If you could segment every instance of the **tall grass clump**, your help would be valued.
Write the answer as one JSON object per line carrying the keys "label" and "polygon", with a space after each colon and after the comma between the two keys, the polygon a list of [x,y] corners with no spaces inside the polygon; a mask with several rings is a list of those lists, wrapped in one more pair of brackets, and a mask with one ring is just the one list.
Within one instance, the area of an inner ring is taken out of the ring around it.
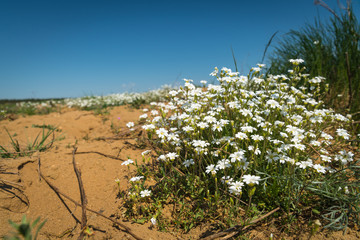
{"label": "tall grass clump", "polygon": [[[203,222],[212,223],[215,227],[223,228],[239,224],[246,225],[256,216],[280,207],[277,215],[287,223],[295,220],[300,216],[315,212],[323,215],[324,226],[342,228],[351,223],[359,222],[359,174],[358,157],[347,142],[354,139],[347,130],[349,119],[326,108],[319,98],[323,77],[310,78],[305,74],[301,59],[290,60],[294,68],[286,75],[265,75],[261,73],[263,64],[253,68],[248,76],[241,76],[227,68],[217,69],[210,75],[218,77],[219,85],[208,84],[202,80],[203,87],[196,87],[190,79],[185,79],[185,85],[177,90],[170,91],[168,103],[151,103],[157,108],[140,117],[153,149],[158,156],[152,160],[145,152],[142,157],[145,164],[140,165],[135,161],[129,160],[123,164],[135,164],[137,168],[137,175],[130,179],[130,188],[128,193],[123,195],[127,216],[141,222],[149,220],[160,229],[164,229],[168,226],[175,226],[186,231]],[[297,89],[298,82],[303,82],[303,86]]]}
{"label": "tall grass clump", "polygon": [[307,64],[307,68],[304,72],[314,76],[324,76],[329,87],[322,89],[322,96],[327,104],[339,110],[345,110],[349,113],[354,114],[353,118],[360,119],[360,25],[353,11],[349,0],[346,9],[339,15],[332,10],[322,1],[315,1],[315,4],[319,4],[331,12],[334,15],[326,23],[317,18],[313,24],[308,23],[303,27],[298,30],[292,30],[281,39],[269,59],[270,63],[270,71],[273,73],[282,73],[289,68],[289,63],[287,60],[293,58],[301,58],[305,60]]}

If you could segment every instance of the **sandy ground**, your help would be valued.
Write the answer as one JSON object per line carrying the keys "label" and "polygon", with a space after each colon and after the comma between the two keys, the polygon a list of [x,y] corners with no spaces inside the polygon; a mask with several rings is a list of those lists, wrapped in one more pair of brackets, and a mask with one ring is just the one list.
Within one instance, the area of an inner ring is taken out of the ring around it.
{"label": "sandy ground", "polygon": [[[178,232],[157,232],[148,222],[142,225],[124,221],[121,217],[120,201],[117,197],[118,189],[114,179],[120,179],[121,190],[126,190],[130,173],[126,166],[121,165],[122,161],[128,158],[141,160],[141,153],[147,149],[136,147],[136,136],[114,139],[114,130],[127,130],[125,124],[130,121],[136,122],[142,111],[123,106],[110,109],[107,115],[96,115],[90,111],[81,111],[64,109],[60,112],[52,113],[47,115],[19,117],[14,120],[6,120],[0,121],[0,145],[11,148],[10,141],[5,128],[19,141],[20,146],[25,146],[34,140],[41,129],[32,125],[54,125],[60,130],[55,132],[55,142],[49,150],[40,153],[36,152],[32,156],[0,159],[0,181],[0,203],[0,237],[8,234],[12,229],[8,222],[9,218],[18,223],[24,214],[33,220],[38,217],[48,220],[40,232],[40,239],[77,239],[81,230],[80,223],[82,214],[81,208],[65,198],[60,198],[39,175],[38,168],[39,158],[41,161],[41,172],[46,179],[63,193],[80,203],[80,195],[78,182],[73,168],[73,145],[77,146],[77,152],[75,156],[77,167],[81,171],[81,175],[89,208],[115,220],[127,227],[138,236],[143,239],[199,239],[206,230],[199,228],[194,230],[187,234],[182,234]],[[134,239],[131,235],[108,220],[94,213],[87,211],[87,223],[93,230],[93,234],[89,239]],[[247,236],[251,239],[269,239],[270,232],[274,232],[274,239],[308,239],[309,233],[304,232],[296,236],[281,235],[274,229],[263,227],[250,231]],[[359,230],[350,229],[344,236],[342,232],[332,233],[323,231],[310,239],[360,239]],[[116,156],[116,160],[108,156]]]}

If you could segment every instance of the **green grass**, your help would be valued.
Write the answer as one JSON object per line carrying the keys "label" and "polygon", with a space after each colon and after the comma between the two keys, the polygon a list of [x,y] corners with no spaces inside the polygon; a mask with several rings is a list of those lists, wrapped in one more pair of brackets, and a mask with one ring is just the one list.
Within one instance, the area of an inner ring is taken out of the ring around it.
{"label": "green grass", "polygon": [[[18,141],[18,140],[13,137],[9,132],[5,127],[5,129],[9,137],[11,148],[7,148],[4,146],[0,145],[0,154],[1,158],[13,158],[19,156],[25,156],[30,155],[35,152],[38,151],[42,152],[47,150],[47,149],[51,148],[55,140],[55,135],[56,128],[51,129],[47,129],[47,131],[46,132],[44,127],[42,131],[42,132],[39,133],[33,141],[28,143],[27,146],[21,146]],[[52,134],[53,138],[51,140],[50,137]]]}
{"label": "green grass", "polygon": [[5,119],[12,115],[37,115],[48,114],[55,111],[57,111],[60,109],[58,107],[62,104],[64,99],[60,99],[53,98],[55,99],[24,99],[18,100],[4,99],[0,100],[0,120]]}
{"label": "green grass", "polygon": [[16,232],[12,232],[11,236],[5,236],[4,239],[7,240],[18,240],[22,239],[27,240],[34,240],[38,239],[38,236],[39,232],[46,222],[46,220],[42,222],[36,227],[40,220],[40,217],[39,217],[31,223],[31,221],[27,219],[25,215],[22,218],[21,223],[18,224],[10,220],[9,219],[9,224],[12,226],[15,231]]}
{"label": "green grass", "polygon": [[[354,114],[354,119],[360,119],[360,86],[360,26],[358,21],[352,10],[351,4],[347,9],[325,22],[316,19],[313,24],[308,23],[298,30],[292,30],[279,40],[272,54],[269,58],[270,66],[269,72],[275,74],[284,73],[291,67],[288,59],[300,58],[305,60],[307,67],[304,73],[307,73],[313,76],[321,76],[326,78],[327,87],[322,89],[322,98],[326,101],[327,105],[345,113],[349,113]],[[304,83],[299,82],[300,85]]]}

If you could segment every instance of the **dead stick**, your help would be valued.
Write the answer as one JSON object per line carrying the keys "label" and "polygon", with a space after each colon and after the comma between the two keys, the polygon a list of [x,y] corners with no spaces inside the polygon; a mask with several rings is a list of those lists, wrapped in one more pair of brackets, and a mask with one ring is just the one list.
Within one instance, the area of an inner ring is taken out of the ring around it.
{"label": "dead stick", "polygon": [[75,154],[86,154],[93,153],[101,155],[105,157],[106,157],[122,161],[126,161],[125,160],[117,157],[105,154],[100,152],[94,151],[88,151],[86,152],[78,152]]}
{"label": "dead stick", "polygon": [[22,185],[11,181],[0,179],[0,181],[6,184],[10,184],[18,186],[24,188],[24,186]]}
{"label": "dead stick", "polygon": [[[205,238],[202,239],[205,240],[211,240],[225,236],[224,240],[225,239],[228,239],[225,237],[231,237],[237,234],[239,231],[244,230],[251,226],[251,225],[256,223],[269,216],[274,213],[280,209],[280,207],[277,208],[260,217],[249,222],[249,224],[243,227],[241,226],[243,225],[236,225],[226,230],[209,236]],[[236,233],[235,234],[232,232],[236,231]],[[231,234],[228,234],[229,233]]]}
{"label": "dead stick", "polygon": [[313,149],[319,156],[321,155],[313,146],[307,143],[305,144],[307,145]]}
{"label": "dead stick", "polygon": [[[127,227],[123,224],[108,217],[98,212],[87,207],[85,209],[96,214],[100,216],[113,222],[113,223],[118,225],[124,229],[123,231],[128,233],[136,239],[139,240],[144,240],[140,237],[139,237],[134,233]],[[77,202],[65,194],[61,192],[58,188],[49,182],[41,172],[39,167],[39,172],[41,177],[49,186],[49,187],[55,191],[55,193],[61,195],[78,206],[81,206],[81,204]],[[40,159],[39,160],[40,162]]]}
{"label": "dead stick", "polygon": [[95,139],[98,140],[104,140],[102,141],[109,140],[125,140],[134,139],[134,137],[99,137]]}
{"label": "dead stick", "polygon": [[38,156],[38,172],[39,178],[39,182],[41,182],[40,169],[40,156]]}
{"label": "dead stick", "polygon": [[74,146],[73,155],[73,165],[76,176],[78,181],[81,199],[82,214],[81,227],[82,230],[78,239],[83,239],[84,237],[84,231],[82,231],[86,228],[87,222],[86,209],[87,201],[85,192],[82,181],[81,177],[81,173],[79,169],[77,169],[76,165],[75,156],[77,148],[75,147]]}

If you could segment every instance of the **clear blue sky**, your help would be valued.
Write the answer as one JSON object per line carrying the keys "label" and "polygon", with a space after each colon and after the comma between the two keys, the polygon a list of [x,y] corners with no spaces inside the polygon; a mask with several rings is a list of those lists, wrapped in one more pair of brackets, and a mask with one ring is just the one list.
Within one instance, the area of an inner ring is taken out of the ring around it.
{"label": "clear blue sky", "polygon": [[[182,83],[182,78],[190,78],[196,81],[211,79],[209,74],[215,66],[234,68],[231,51],[231,45],[243,74],[260,61],[266,44],[275,31],[279,31],[277,40],[291,29],[297,29],[307,22],[312,22],[317,15],[327,18],[329,14],[324,8],[314,5],[312,0],[260,0],[256,1],[168,0],[164,1],[154,0],[140,1],[132,0],[0,0],[0,99],[46,98],[65,97],[80,97],[86,95],[103,95],[126,92],[141,92],[158,88],[164,84]],[[354,12],[359,12],[360,0],[353,0]],[[327,0],[328,5],[338,10],[336,0]]]}

